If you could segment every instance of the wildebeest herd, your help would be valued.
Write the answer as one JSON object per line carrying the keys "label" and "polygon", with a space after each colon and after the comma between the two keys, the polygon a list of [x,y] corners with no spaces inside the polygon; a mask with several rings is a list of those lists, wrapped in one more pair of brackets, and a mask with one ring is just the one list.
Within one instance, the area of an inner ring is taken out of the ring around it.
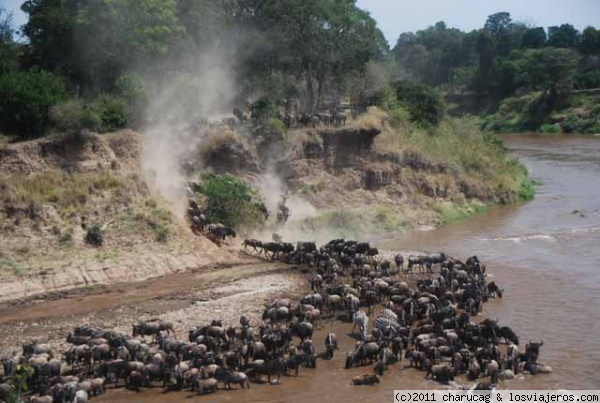
{"label": "wildebeest herd", "polygon": [[318,112],[313,115],[306,114],[306,113],[295,116],[290,114],[286,114],[283,120],[286,128],[290,128],[294,126],[309,127],[315,127],[320,124],[328,126],[345,126],[347,119],[347,115],[343,112],[337,111],[333,113],[325,112]]}
{"label": "wildebeest herd", "polygon": [[188,389],[201,394],[215,392],[222,385],[227,389],[235,385],[250,388],[250,380],[266,379],[279,383],[283,375],[298,375],[300,367],[317,368],[318,358],[332,359],[338,347],[338,336],[330,332],[320,341],[313,340],[313,331],[327,320],[341,320],[352,324],[351,334],[357,339],[354,350],[346,353],[345,368],[372,364],[374,372],[349,380],[354,385],[376,384],[386,371],[405,360],[407,366],[423,371],[426,377],[446,384],[459,375],[478,383],[477,388],[490,388],[502,379],[509,379],[520,373],[534,374],[552,371],[549,367],[537,363],[542,342],[529,341],[523,350],[519,350],[519,339],[509,327],[500,325],[494,320],[486,319],[477,323],[474,319],[489,298],[502,298],[502,291],[495,283],[486,281],[485,267],[475,255],[463,262],[442,253],[404,257],[400,253],[389,261],[378,256],[378,250],[365,243],[337,239],[319,248],[313,242],[279,243],[245,240],[243,246],[249,251],[295,265],[308,275],[311,291],[297,302],[281,297],[266,303],[261,323],[252,323],[247,315],[241,315],[238,325],[226,327],[217,319],[189,330],[186,341],[176,337],[172,324],[158,318],[133,324],[131,334],[111,329],[96,329],[85,326],[75,327],[65,338],[72,346],[61,354],[54,354],[49,345],[37,340],[23,345],[21,353],[3,354],[3,381],[0,385],[0,401],[7,401],[17,385],[27,385],[31,402],[85,402],[92,396],[103,393],[106,387],[125,387],[138,391],[145,388],[162,386],[166,390]]}
{"label": "wildebeest herd", "polygon": [[[213,223],[208,216],[207,212],[201,209],[194,196],[194,191],[191,186],[200,186],[192,183],[189,188],[190,196],[189,205],[187,214],[191,222],[191,228],[193,232],[205,234],[209,239],[218,244],[225,241],[226,237],[236,237],[236,233],[234,229],[226,226],[220,223]],[[265,213],[268,215],[265,208]]]}

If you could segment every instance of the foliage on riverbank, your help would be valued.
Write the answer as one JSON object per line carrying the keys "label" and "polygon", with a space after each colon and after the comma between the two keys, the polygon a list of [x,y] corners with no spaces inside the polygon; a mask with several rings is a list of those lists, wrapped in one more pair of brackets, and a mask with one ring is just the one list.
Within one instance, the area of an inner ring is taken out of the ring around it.
{"label": "foliage on riverbank", "polygon": [[[502,140],[492,132],[480,130],[477,118],[443,118],[437,126],[425,125],[413,121],[411,115],[401,106],[387,112],[379,108],[372,108],[349,125],[353,128],[376,128],[382,132],[376,137],[371,152],[357,154],[358,161],[337,168],[338,173],[330,173],[313,159],[300,166],[301,177],[294,179],[300,194],[318,207],[319,214],[294,224],[297,229],[314,237],[324,231],[332,236],[343,236],[363,234],[386,234],[402,232],[426,226],[438,226],[483,212],[495,205],[511,203],[534,198],[535,190],[523,165],[509,156]],[[365,169],[381,173],[373,190],[367,185]]]}
{"label": "foliage on riverbank", "polygon": [[567,107],[545,114],[540,110],[543,103],[544,94],[540,92],[535,92],[524,95],[505,99],[501,104],[497,112],[482,118],[482,127],[487,130],[491,130],[503,133],[538,131],[544,133],[570,133],[593,134],[600,133],[600,94],[577,94],[572,97]]}

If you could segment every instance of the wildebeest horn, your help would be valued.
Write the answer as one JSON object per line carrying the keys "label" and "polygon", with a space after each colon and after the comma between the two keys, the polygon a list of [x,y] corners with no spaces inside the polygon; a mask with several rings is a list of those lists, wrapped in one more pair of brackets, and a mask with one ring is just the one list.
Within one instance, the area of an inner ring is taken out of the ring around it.
{"label": "wildebeest horn", "polygon": [[529,341],[529,344],[532,344],[531,338]]}
{"label": "wildebeest horn", "polygon": [[544,342],[542,339],[540,345],[541,347],[544,343]]}

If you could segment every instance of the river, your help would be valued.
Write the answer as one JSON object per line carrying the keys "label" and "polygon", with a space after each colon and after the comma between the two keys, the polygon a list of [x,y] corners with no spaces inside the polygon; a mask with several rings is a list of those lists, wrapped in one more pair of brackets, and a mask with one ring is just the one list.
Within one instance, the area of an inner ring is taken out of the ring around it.
{"label": "river", "polygon": [[506,297],[487,306],[487,314],[516,329],[522,340],[543,339],[542,358],[556,370],[552,375],[536,377],[518,386],[577,388],[600,388],[600,373],[597,369],[600,354],[600,137],[523,135],[505,135],[505,140],[512,154],[527,166],[533,179],[538,183],[536,199],[523,205],[496,208],[485,214],[432,231],[413,234],[387,243],[386,247],[442,250],[458,256],[465,256],[474,251],[485,262],[499,284],[506,289]]}
{"label": "river", "polygon": [[[495,208],[484,214],[434,230],[415,233],[382,242],[377,247],[394,250],[399,249],[441,251],[463,258],[475,253],[486,264],[488,271],[505,291],[505,298],[486,304],[484,314],[512,327],[522,339],[522,348],[528,339],[544,340],[540,361],[553,367],[554,373],[546,375],[530,376],[505,383],[502,388],[523,389],[600,389],[600,372],[597,368],[600,356],[600,137],[520,135],[505,135],[505,140],[512,154],[527,166],[533,179],[538,183],[536,200],[519,205]],[[318,361],[318,370],[304,369],[299,378],[285,378],[280,386],[255,385],[248,391],[220,392],[209,397],[197,397],[188,393],[167,395],[144,392],[138,395],[127,391],[111,392],[102,401],[205,401],[284,402],[391,401],[394,388],[426,389],[437,388],[438,384],[424,380],[424,373],[393,365],[377,387],[351,387],[348,382],[354,376],[372,372],[370,367],[343,370],[344,352],[352,349],[352,341],[344,335],[338,356],[332,361]],[[331,330],[342,336],[349,331],[349,324],[336,323]],[[323,330],[315,336],[318,350],[322,350]]]}

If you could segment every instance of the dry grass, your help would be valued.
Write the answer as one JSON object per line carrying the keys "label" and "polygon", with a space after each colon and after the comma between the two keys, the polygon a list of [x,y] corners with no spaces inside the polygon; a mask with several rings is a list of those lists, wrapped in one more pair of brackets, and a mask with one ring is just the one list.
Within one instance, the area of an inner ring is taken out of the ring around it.
{"label": "dry grass", "polygon": [[201,155],[208,155],[217,151],[223,146],[235,144],[246,144],[246,140],[238,132],[226,127],[224,127],[212,132],[200,143],[198,150]]}
{"label": "dry grass", "polygon": [[116,176],[109,169],[98,172],[90,173],[76,173],[70,174],[63,171],[49,171],[29,175],[19,174],[9,176],[5,175],[0,176],[0,186],[3,190],[1,200],[4,205],[39,204],[49,203],[61,208],[84,206],[91,195],[118,188],[124,188],[126,184],[122,179]]}
{"label": "dry grass", "polygon": [[[520,198],[529,198],[533,196],[524,166],[508,157],[500,140],[490,132],[481,132],[475,119],[444,119],[439,127],[431,131],[419,127],[405,120],[394,121],[394,125],[386,124],[381,133],[375,140],[375,150],[388,152],[392,151],[409,155],[425,162],[443,167],[449,176],[448,181],[458,179],[471,185],[478,197],[488,195],[482,199],[494,202],[510,202]],[[377,111],[375,116],[379,117],[381,112]]]}
{"label": "dry grass", "polygon": [[[310,159],[303,163],[296,163],[295,190],[320,210],[318,216],[295,222],[293,231],[307,239],[320,239],[323,233],[330,237],[396,233],[422,226],[439,225],[485,211],[491,205],[531,197],[532,193],[526,171],[522,165],[508,157],[501,142],[494,135],[480,131],[476,121],[447,119],[431,132],[409,121],[408,116],[402,109],[389,114],[377,108],[371,108],[367,113],[348,123],[346,129],[379,129],[382,133],[374,139],[373,153],[363,154],[360,163],[338,167],[338,173],[332,173],[325,162],[318,159]],[[365,168],[390,173],[393,182],[378,187],[373,191],[364,189]],[[295,131],[293,137],[305,143],[313,139],[305,132]]]}
{"label": "dry grass", "polygon": [[[0,178],[2,193],[0,197],[0,229],[3,233],[0,247],[7,257],[19,263],[20,268],[24,262],[38,261],[47,254],[62,255],[67,254],[72,258],[82,253],[87,255],[90,249],[84,242],[85,228],[94,225],[104,226],[105,249],[128,247],[141,242],[145,243],[157,241],[166,242],[177,236],[178,228],[175,218],[164,202],[150,193],[145,183],[135,174],[125,174],[108,170],[89,172],[68,173],[63,171],[52,170],[29,175],[22,174],[4,175]],[[23,253],[22,245],[28,245],[27,253]]]}
{"label": "dry grass", "polygon": [[364,129],[381,129],[389,120],[389,116],[386,112],[381,109],[377,107],[370,107],[367,112],[361,115],[355,120],[351,121],[351,125],[357,127]]}

